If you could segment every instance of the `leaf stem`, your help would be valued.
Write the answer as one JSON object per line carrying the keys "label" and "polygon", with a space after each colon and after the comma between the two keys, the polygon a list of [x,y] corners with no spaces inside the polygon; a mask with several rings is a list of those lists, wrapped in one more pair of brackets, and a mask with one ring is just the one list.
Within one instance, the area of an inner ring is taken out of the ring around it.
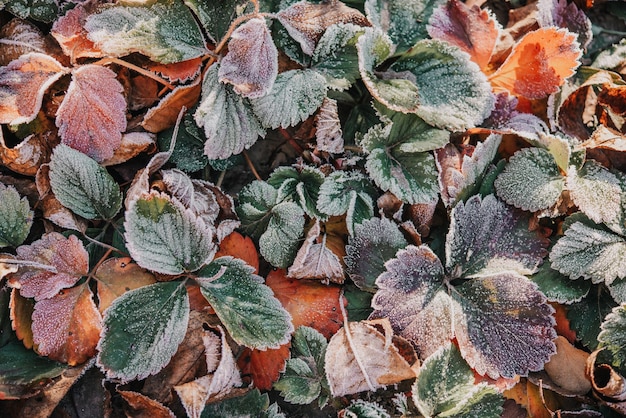
{"label": "leaf stem", "polygon": [[120,59],[112,57],[106,57],[94,63],[96,65],[117,64],[123,66],[141,74],[154,80],[172,90],[175,88],[173,85],[162,78],[151,72],[140,67]]}
{"label": "leaf stem", "polygon": [[118,253],[123,254],[120,250],[110,245],[97,240],[88,236],[87,234],[83,233],[83,237],[90,242],[101,247],[106,248],[108,253],[114,251]]}
{"label": "leaf stem", "polygon": [[247,164],[251,170],[253,174],[257,180],[262,181],[262,179],[258,173],[253,163],[248,155],[246,151],[242,151],[244,152],[242,153]]}
{"label": "leaf stem", "polygon": [[214,50],[214,54],[219,54],[226,44],[234,31],[238,26],[244,22],[253,18],[264,17],[270,18],[274,18],[276,16],[271,13],[259,13],[258,10],[259,6],[257,2],[253,1],[255,4],[255,12],[253,13],[243,15],[234,20],[229,27],[228,30]]}

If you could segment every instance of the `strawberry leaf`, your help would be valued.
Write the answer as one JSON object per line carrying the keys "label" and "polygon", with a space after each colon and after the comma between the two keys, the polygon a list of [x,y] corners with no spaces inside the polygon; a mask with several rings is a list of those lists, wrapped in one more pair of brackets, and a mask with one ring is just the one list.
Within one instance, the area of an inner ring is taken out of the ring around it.
{"label": "strawberry leaf", "polygon": [[272,89],[278,73],[278,52],[273,42],[268,28],[264,19],[260,18],[255,18],[249,20],[234,31],[231,36],[231,40],[228,45],[228,52],[220,62],[218,74],[220,82],[232,84],[235,92],[244,97],[255,98],[264,96]]}
{"label": "strawberry leaf", "polygon": [[358,38],[364,31],[362,27],[350,24],[336,24],[328,28],[321,37],[313,54],[313,68],[325,77],[330,89],[344,90],[350,87],[360,76],[358,62],[358,56],[356,45]]}
{"label": "strawberry leaf", "polygon": [[289,341],[293,327],[290,316],[273,294],[272,290],[266,285],[262,283],[262,278],[254,274],[254,269],[240,260],[229,257],[222,257],[215,260],[198,272],[197,281],[200,285],[202,293],[212,307],[231,336],[238,344],[257,349],[277,348]]}
{"label": "strawberry leaf", "polygon": [[[9,385],[13,386],[18,385],[29,385],[44,380],[57,377],[68,368],[67,366],[44,357],[37,355],[34,351],[26,349],[22,343],[16,340],[14,340],[0,347],[0,385],[4,386]],[[3,387],[1,392],[6,393]]]}
{"label": "strawberry leaf", "polygon": [[4,6],[6,4],[6,10],[22,19],[26,19],[31,18],[31,19],[43,22],[51,22],[58,16],[59,10],[59,4],[53,1],[39,0],[14,0],[12,1],[3,1],[0,5]]}
{"label": "strawberry leaf", "polygon": [[570,168],[567,175],[567,187],[570,191],[570,195],[573,201],[583,213],[596,223],[612,221],[621,213],[621,196],[622,192],[619,179],[614,174],[595,161],[587,160],[581,170],[576,171],[574,167]]}
{"label": "strawberry leaf", "polygon": [[324,180],[324,175],[318,168],[309,166],[303,166],[300,168],[283,166],[274,170],[268,179],[267,182],[278,190],[277,201],[292,201],[298,203],[308,216],[324,221],[329,217],[316,208],[320,188]]}
{"label": "strawberry leaf", "polygon": [[33,212],[26,197],[21,197],[17,191],[13,186],[6,186],[0,182],[0,248],[9,246],[16,247],[23,243],[27,237],[33,222]]}
{"label": "strawberry leaf", "polygon": [[406,247],[408,243],[395,223],[385,218],[372,218],[355,226],[355,233],[349,239],[346,249],[345,261],[348,273],[354,284],[363,290],[374,293],[377,289],[375,283],[377,277],[385,271],[385,261],[395,257],[397,251]]}
{"label": "strawberry leaf", "polygon": [[530,147],[519,150],[511,157],[503,172],[496,178],[495,185],[498,196],[509,204],[522,209],[533,212],[551,207],[557,202],[565,186],[565,178],[561,173],[552,155],[546,149]]}
{"label": "strawberry leaf", "polygon": [[591,287],[591,282],[581,279],[573,280],[552,268],[549,260],[544,260],[543,264],[539,267],[539,271],[529,278],[537,285],[539,290],[545,295],[549,301],[564,304],[571,304],[575,302],[579,302],[588,295]]}
{"label": "strawberry leaf", "polygon": [[18,124],[27,123],[33,121],[41,108],[45,92],[51,85],[69,71],[53,58],[41,53],[28,53],[0,68],[0,123]]}
{"label": "strawberry leaf", "polygon": [[173,275],[197,270],[210,261],[218,249],[213,242],[214,231],[211,225],[207,226],[204,221],[190,210],[185,208],[179,201],[157,192],[153,192],[132,202],[126,213],[126,219],[124,224],[126,244],[132,257],[140,266],[152,271]]}
{"label": "strawberry leaf", "polygon": [[114,301],[104,314],[104,325],[98,348],[97,364],[103,369],[109,378],[116,378],[124,382],[137,379],[142,379],[161,370],[176,352],[185,335],[189,314],[189,298],[183,282],[172,281],[157,283],[129,291]]}
{"label": "strawberry leaf", "polygon": [[132,7],[119,5],[105,8],[99,13],[89,16],[84,26],[88,33],[88,38],[107,55],[119,57],[127,55],[133,52],[138,52],[159,63],[170,63],[188,60],[203,55],[206,51],[201,30],[198,26],[190,9],[185,6],[183,2],[170,0],[160,0],[147,5]]}
{"label": "strawberry leaf", "polygon": [[122,195],[118,184],[108,172],[95,161],[81,152],[62,144],[55,148],[50,161],[50,185],[57,199],[66,207],[78,215],[88,219],[111,219],[119,212],[122,202]]}
{"label": "strawberry leaf", "polygon": [[624,305],[614,307],[611,313],[607,315],[601,326],[602,330],[598,336],[598,340],[600,343],[599,347],[607,349],[613,354],[612,363],[616,366],[623,368],[626,363],[626,357],[623,348],[626,344],[626,306]]}
{"label": "strawberry leaf", "polygon": [[321,106],[328,87],[323,76],[315,70],[291,70],[279,74],[272,88],[267,95],[259,98],[251,99],[252,106],[256,115],[264,127],[275,129],[279,127],[285,128],[295,125],[309,117]]}
{"label": "strawberry leaf", "polygon": [[84,65],[72,71],[72,80],[62,103],[58,110],[56,122],[63,143],[82,152],[100,162],[112,157],[115,150],[121,146],[122,132],[126,130],[126,101],[122,93],[124,88],[116,79],[116,73],[109,69],[98,65]]}
{"label": "strawberry leaf", "polygon": [[200,0],[184,0],[184,2],[194,13],[197,17],[206,33],[214,44],[218,44],[219,42],[227,32],[231,23],[237,16],[237,9],[246,4],[246,0],[225,0],[218,2],[208,2]]}
{"label": "strawberry leaf", "polygon": [[503,399],[495,388],[485,383],[474,384],[474,374],[472,370],[463,359],[457,347],[448,343],[427,358],[421,367],[419,377],[412,386],[413,400],[421,413],[426,417],[441,416],[459,416],[483,418],[497,418],[501,416]]}
{"label": "strawberry leaf", "polygon": [[266,132],[261,126],[259,121],[253,113],[247,101],[233,91],[233,88],[218,81],[219,64],[214,64],[206,72],[202,87],[202,97],[199,105],[194,115],[197,125],[204,128],[206,138],[204,153],[211,159],[224,159],[239,153],[253,145],[257,140],[259,136],[264,137]]}

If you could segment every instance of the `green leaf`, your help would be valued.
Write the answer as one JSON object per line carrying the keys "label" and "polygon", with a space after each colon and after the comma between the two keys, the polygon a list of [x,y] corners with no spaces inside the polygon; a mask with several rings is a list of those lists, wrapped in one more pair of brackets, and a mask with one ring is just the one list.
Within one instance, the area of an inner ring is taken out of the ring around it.
{"label": "green leaf", "polygon": [[340,171],[336,171],[327,176],[319,191],[319,198],[317,204],[317,209],[323,213],[332,216],[339,216],[347,213],[346,223],[349,233],[353,235],[355,226],[361,223],[365,220],[373,217],[374,197],[376,194],[376,190],[367,178],[359,172],[355,171],[350,172]]}
{"label": "green leaf", "polygon": [[294,330],[289,313],[284,309],[269,287],[262,282],[262,278],[254,274],[254,269],[241,260],[230,257],[220,257],[199,271],[197,280],[204,296],[209,302],[232,338],[239,344],[249,347],[264,350],[268,348],[277,348],[289,341],[291,332]]}
{"label": "green leaf", "polygon": [[253,113],[248,101],[235,93],[230,85],[223,84],[218,81],[219,64],[214,64],[206,72],[202,86],[202,96],[198,107],[194,115],[197,125],[204,128],[206,139],[204,154],[211,159],[224,159],[251,147],[257,140],[259,136],[264,137],[266,132],[261,126],[259,121]]}
{"label": "green leaf", "polygon": [[[376,184],[384,191],[390,191],[401,200],[410,204],[431,203],[437,200],[439,189],[434,158],[430,153],[424,152],[424,148],[431,148],[424,142],[431,140],[442,142],[448,140],[449,133],[431,127],[414,115],[402,115],[404,119],[413,118],[415,123],[408,123],[408,130],[404,132],[397,132],[403,128],[394,129],[396,123],[392,122],[386,125],[378,125],[370,129],[361,141],[361,145],[368,154],[366,162],[366,169]],[[402,138],[402,133],[409,134],[410,138]]]}
{"label": "green leaf", "polygon": [[200,418],[242,418],[265,417],[264,413],[270,406],[268,393],[262,393],[257,389],[254,389],[239,397],[229,398],[220,402],[207,404],[202,413]]}
{"label": "green leaf", "polygon": [[353,284],[347,283],[349,284],[344,285],[344,295],[347,301],[348,306],[347,307],[348,321],[355,322],[368,319],[368,318],[372,311],[371,304],[373,294],[359,289],[358,287]]}
{"label": "green leaf", "polygon": [[577,280],[573,280],[552,268],[549,260],[544,260],[543,264],[539,268],[538,272],[530,278],[536,284],[541,292],[546,296],[549,301],[564,304],[569,304],[580,301],[587,296],[591,287],[591,282],[581,279]]}
{"label": "green leaf", "polygon": [[84,26],[88,33],[88,38],[95,43],[98,48],[108,55],[119,57],[127,55],[133,52],[138,52],[155,61],[166,64],[187,60],[201,56],[207,52],[204,42],[202,33],[195,20],[191,10],[180,1],[170,0],[159,0],[148,6],[116,6],[105,8],[99,13],[89,16]]}
{"label": "green leaf", "polygon": [[416,0],[412,1],[392,0],[365,0],[365,8],[368,19],[377,27],[385,31],[392,41],[397,45],[400,52],[404,52],[416,43],[417,41],[428,37],[426,26],[435,8],[445,2],[442,0]]}
{"label": "green leaf", "polygon": [[244,233],[258,240],[266,230],[271,218],[271,210],[277,204],[278,192],[276,189],[266,182],[255,180],[242,188],[238,195],[238,199],[239,203],[236,208],[237,214],[242,224],[242,229]]}
{"label": "green leaf", "polygon": [[285,372],[274,385],[274,389],[279,390],[287,402],[294,404],[309,404],[319,397],[325,380],[324,362],[327,344],[326,338],[313,328],[302,326],[297,329],[292,338],[291,357],[287,362]]}
{"label": "green leaf", "polygon": [[16,247],[22,244],[29,234],[33,221],[33,212],[30,208],[29,203],[26,197],[21,198],[16,189],[12,186],[6,186],[0,182],[0,248],[9,246]]}
{"label": "green leaf", "polygon": [[293,262],[304,234],[304,213],[298,204],[290,202],[284,202],[272,207],[271,214],[266,230],[259,239],[259,246],[261,254],[269,263],[276,267],[283,268],[289,267]]}
{"label": "green leaf", "polygon": [[616,176],[598,163],[594,161],[587,160],[581,170],[577,171],[573,166],[569,169],[567,177],[567,188],[569,189],[571,198],[578,208],[592,220],[597,223],[608,222],[614,219],[620,214],[621,208],[621,193],[620,182]]}
{"label": "green leaf", "polygon": [[[172,153],[168,161],[176,165],[179,169],[189,173],[195,172],[203,169],[209,161],[206,155],[204,155],[204,145],[206,138],[195,122],[193,115],[196,109],[194,108],[185,114],[181,123]],[[172,127],[158,134],[158,143],[160,151],[165,151],[169,150],[175,127]]]}
{"label": "green leaf", "polygon": [[529,216],[507,206],[492,195],[484,197],[474,196],[464,203],[457,204],[451,214],[451,222],[446,241],[446,268],[453,277],[477,277],[505,271],[514,271],[520,274],[533,274],[547,253],[546,248],[549,242],[536,231],[528,231]]}
{"label": "green leaf", "polygon": [[0,385],[31,385],[37,382],[59,376],[67,367],[67,365],[52,361],[45,357],[41,357],[31,350],[26,349],[21,341],[13,340],[0,348]]}
{"label": "green leaf", "polygon": [[388,418],[392,417],[385,411],[385,409],[378,404],[374,402],[369,402],[362,399],[357,399],[352,402],[348,407],[342,410],[340,416],[347,418]]}
{"label": "green leaf", "polygon": [[238,15],[238,9],[248,2],[245,0],[222,0],[218,2],[195,0],[184,0],[184,3],[194,12],[213,44],[218,44],[227,32],[231,23]]}
{"label": "green leaf", "polygon": [[398,250],[405,248],[408,244],[398,227],[394,222],[385,218],[373,218],[355,226],[354,235],[350,237],[346,249],[345,261],[348,273],[353,282],[361,289],[373,293],[377,290],[375,283],[377,277],[385,271],[385,261],[394,258]]}
{"label": "green leaf", "polygon": [[413,400],[420,412],[426,417],[440,417],[459,416],[481,418],[498,418],[502,412],[503,399],[495,388],[485,383],[474,384],[474,373],[462,357],[457,347],[452,344],[447,343],[425,360],[420,370],[419,377],[412,386]]}
{"label": "green leaf", "polygon": [[602,330],[598,336],[598,340],[600,343],[599,347],[607,349],[613,354],[612,364],[618,367],[623,368],[626,364],[626,352],[624,348],[626,345],[626,305],[621,305],[614,308],[611,313],[607,315],[601,326]]}
{"label": "green leaf", "polygon": [[329,217],[317,209],[317,202],[320,188],[325,179],[324,175],[318,168],[309,166],[303,166],[289,167],[283,166],[274,170],[268,179],[267,182],[278,190],[278,194],[277,201],[292,201],[298,203],[308,216],[324,221]]}
{"label": "green leaf", "polygon": [[567,308],[567,316],[570,322],[570,328],[575,331],[578,340],[586,347],[592,351],[596,349],[598,345],[598,341],[597,337],[601,330],[601,325],[606,317],[611,311],[617,305],[605,287],[601,286],[592,286],[588,295],[582,301],[571,304]]}
{"label": "green leaf", "polygon": [[560,237],[550,253],[550,259],[553,268],[575,280],[581,277],[589,279],[594,283],[602,283],[611,284],[615,279],[626,277],[626,242],[625,238],[616,234],[600,225],[595,224],[589,220],[575,222],[567,228],[564,235]]}
{"label": "green leaf", "polygon": [[356,45],[358,38],[365,31],[362,27],[351,24],[337,24],[328,27],[318,42],[313,55],[313,68],[324,76],[330,88],[338,90],[344,90],[348,88],[360,77]]}
{"label": "green leaf", "polygon": [[127,247],[131,255],[140,266],[160,273],[174,275],[197,270],[212,259],[217,250],[216,246],[212,241],[214,234],[212,226],[207,226],[201,217],[196,216],[191,209],[187,209],[177,200],[163,194],[154,191],[132,202],[125,216],[126,220],[124,224]]}
{"label": "green leaf", "polygon": [[561,194],[565,185],[565,178],[561,173],[553,157],[547,150],[532,147],[519,150],[511,157],[503,172],[496,178],[495,185],[499,197],[513,206],[532,212],[549,208],[555,205]]}
{"label": "green leaf", "polygon": [[390,38],[379,29],[375,28],[365,28],[364,34],[359,37],[357,44],[359,63],[359,69],[362,79],[372,96],[389,108],[401,112],[415,112],[420,104],[417,85],[409,79],[398,74],[387,76],[377,73],[376,68],[396,50]]}
{"label": "green leaf", "polygon": [[60,203],[76,214],[88,219],[103,219],[110,220],[119,212],[122,202],[122,196],[118,184],[108,172],[95,161],[84,154],[64,144],[55,147],[50,163],[50,184],[53,192]]}
{"label": "green leaf", "polygon": [[31,19],[43,22],[49,23],[53,21],[58,17],[59,11],[59,6],[57,1],[51,0],[11,0],[0,2],[0,6],[6,4],[6,10],[22,19]]}
{"label": "green leaf", "polygon": [[312,115],[321,105],[327,90],[327,85],[323,76],[314,70],[290,70],[279,74],[270,92],[262,97],[250,100],[255,113],[264,127],[275,129],[279,127],[286,128],[297,124]]}
{"label": "green leaf", "polygon": [[118,297],[105,312],[102,336],[98,344],[97,364],[106,372],[108,378],[119,378],[123,383],[133,380],[140,380],[159,371],[165,367],[177,350],[185,335],[189,318],[189,299],[184,282],[173,281],[157,283],[129,291]]}
{"label": "green leaf", "polygon": [[418,95],[416,99],[419,104],[415,112],[429,124],[444,129],[455,131],[461,131],[476,126],[489,116],[494,106],[495,100],[490,83],[477,65],[469,59],[469,55],[443,41],[435,40],[422,40],[413,46],[410,50],[391,65],[390,70],[394,75],[411,78],[416,86]]}

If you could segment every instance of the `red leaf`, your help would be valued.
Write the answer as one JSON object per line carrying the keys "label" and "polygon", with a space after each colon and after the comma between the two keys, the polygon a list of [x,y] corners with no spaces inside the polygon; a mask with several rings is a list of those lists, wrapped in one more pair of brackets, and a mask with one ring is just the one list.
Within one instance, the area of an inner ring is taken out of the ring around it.
{"label": "red leaf", "polygon": [[84,275],[88,274],[89,264],[88,255],[81,242],[74,234],[68,238],[56,232],[43,234],[41,239],[30,245],[24,245],[17,248],[18,259],[38,263],[43,266],[48,266],[48,269],[33,267],[23,267],[10,278],[9,283],[12,287],[19,288],[22,296],[34,298],[38,301],[54,297],[60,290],[73,286]]}
{"label": "red leaf", "polygon": [[245,237],[237,232],[233,232],[222,240],[219,245],[219,249],[214,258],[218,258],[222,256],[232,256],[241,259],[251,266],[255,269],[254,274],[258,274],[259,268],[259,255],[253,242],[249,237]]}
{"label": "red leaf", "polygon": [[47,55],[39,53],[29,53],[10,63],[4,67],[0,67],[0,124],[18,124],[30,122],[35,119],[41,107],[45,92],[54,82],[67,73],[68,69],[64,67],[55,59]]}
{"label": "red leaf", "polygon": [[65,54],[69,56],[73,63],[79,58],[90,57],[103,57],[102,51],[87,37],[88,32],[84,29],[84,25],[87,19],[93,12],[97,3],[93,2],[87,2],[82,4],[79,4],[57,20],[52,27],[51,34],[57,41]]}
{"label": "red leaf", "polygon": [[152,63],[147,67],[151,71],[159,73],[170,81],[173,82],[179,82],[184,83],[196,77],[200,72],[202,65],[202,57],[199,57],[188,60],[169,64]]}
{"label": "red leaf", "polygon": [[122,133],[126,128],[126,102],[122,93],[124,88],[116,79],[116,73],[109,69],[98,65],[85,65],[73,70],[73,78],[66,95],[57,113],[56,123],[63,143],[83,153],[100,162],[113,156],[114,152],[121,144]]}
{"label": "red leaf", "polygon": [[32,327],[34,342],[39,353],[55,360],[73,365],[79,364],[84,362],[96,354],[96,347],[100,335],[102,318],[93,300],[91,291],[87,283],[67,290],[63,290],[53,298],[39,301],[35,304]]}
{"label": "red leaf", "polygon": [[158,133],[174,125],[182,107],[190,108],[197,102],[201,92],[201,86],[198,79],[193,83],[189,85],[181,86],[176,87],[173,91],[169,93],[154,107],[148,110],[141,125],[149,132]]}
{"label": "red leaf", "polygon": [[266,280],[266,284],[273,290],[276,297],[291,315],[294,328],[304,325],[314,328],[320,332],[328,339],[337,332],[343,323],[339,302],[340,287],[301,280],[287,278],[283,269],[271,271]]}
{"label": "red leaf", "polygon": [[580,63],[579,59],[582,54],[575,35],[564,29],[544,28],[526,34],[514,47],[511,53],[495,73],[490,76],[490,82],[497,91],[508,91],[514,95],[519,95],[531,99],[539,99],[556,92],[566,79],[572,75]]}
{"label": "red leaf", "polygon": [[488,10],[482,10],[477,6],[469,7],[458,0],[451,0],[434,11],[429,21],[428,32],[432,38],[444,40],[470,54],[472,61],[476,62],[484,72],[487,68],[491,57],[500,34],[500,29],[496,20],[489,14]]}
{"label": "red leaf", "polygon": [[247,348],[243,352],[237,360],[237,364],[243,376],[251,376],[254,387],[260,390],[270,390],[274,382],[278,380],[280,373],[284,371],[286,362],[290,355],[290,342],[276,349],[270,349],[263,351]]}

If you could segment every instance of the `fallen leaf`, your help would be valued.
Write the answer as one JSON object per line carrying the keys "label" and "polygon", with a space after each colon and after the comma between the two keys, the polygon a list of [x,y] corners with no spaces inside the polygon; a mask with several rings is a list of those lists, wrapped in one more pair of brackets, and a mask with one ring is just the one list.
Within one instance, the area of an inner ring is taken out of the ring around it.
{"label": "fallen leaf", "polygon": [[35,119],[42,105],[44,94],[51,85],[69,71],[55,59],[45,54],[34,52],[22,56],[18,59],[11,62],[6,66],[0,67],[0,123],[17,124],[30,122]]}
{"label": "fallen leaf", "polygon": [[35,182],[39,195],[39,205],[45,219],[47,219],[61,227],[78,231],[85,232],[87,228],[87,221],[74,213],[70,210],[61,204],[52,191],[50,184],[49,173],[49,164],[42,164],[36,174]]}
{"label": "fallen leaf", "polygon": [[32,320],[32,316],[34,309],[34,301],[33,299],[22,297],[17,289],[13,289],[11,292],[10,301],[10,316],[12,327],[17,337],[27,349],[32,349],[34,345],[33,341]]}
{"label": "fallen leaf", "polygon": [[135,111],[143,109],[153,105],[159,100],[159,93],[160,85],[153,78],[142,75],[138,75],[133,77],[124,83],[126,85],[130,84],[130,91],[128,95],[128,110]]}
{"label": "fallen leaf", "polygon": [[325,97],[318,113],[315,118],[315,123],[316,129],[315,133],[316,141],[317,150],[332,153],[342,153],[344,150],[344,141],[338,111],[337,101],[336,100]]}
{"label": "fallen leaf", "polygon": [[294,328],[304,325],[314,328],[328,338],[338,331],[342,323],[341,311],[339,301],[340,287],[288,278],[283,269],[274,270],[267,276],[266,283],[273,291],[276,297],[291,315]]}
{"label": "fallen leaf", "polygon": [[[384,319],[376,322],[365,321],[348,323],[331,338],[326,352],[325,369],[332,396],[342,396],[369,390],[373,392],[379,388],[398,383],[404,380],[414,378],[415,373],[407,362],[399,353],[397,348],[392,344],[391,339],[393,334],[388,320]],[[372,325],[377,322],[382,322],[385,329],[385,334],[380,332]]]}
{"label": "fallen leaf", "polygon": [[142,122],[143,128],[152,133],[158,133],[174,125],[182,108],[190,108],[196,104],[201,94],[201,89],[200,78],[189,85],[178,86],[159,101],[158,105],[152,108],[147,111]]}
{"label": "fallen leaf", "polygon": [[241,259],[254,268],[254,274],[258,274],[259,268],[259,256],[253,241],[250,237],[245,237],[238,232],[233,232],[221,240],[218,251],[214,257],[214,258],[218,258],[222,256],[232,256]]}
{"label": "fallen leaf", "polygon": [[549,28],[543,28],[526,34],[514,47],[511,53],[500,67],[488,78],[496,91],[508,91],[512,94],[522,96],[531,99],[541,99],[552,93],[555,93],[568,77],[574,74],[575,69],[580,65],[579,60],[582,54],[577,41],[575,35],[563,29]]}
{"label": "fallen leaf", "polygon": [[131,416],[135,418],[175,418],[174,414],[171,410],[160,403],[151,399],[146,396],[136,392],[117,390],[117,391],[128,404],[130,406],[127,416]]}
{"label": "fallen leaf", "polygon": [[149,70],[160,74],[171,82],[185,83],[199,75],[201,70],[203,61],[202,57],[199,57],[188,60],[169,64],[163,64],[154,62],[148,65]]}
{"label": "fallen leaf", "polygon": [[103,52],[87,37],[87,31],[83,28],[88,17],[95,12],[97,2],[86,2],[78,4],[57,20],[53,25],[50,33],[59,44],[66,55],[70,57],[72,64],[81,58],[96,58],[104,56]]}
{"label": "fallen leaf", "polygon": [[101,313],[118,297],[130,290],[155,283],[156,279],[153,274],[140,267],[128,257],[112,258],[105,261],[99,266],[94,275],[97,282],[97,287],[99,304],[98,308]]}
{"label": "fallen leaf", "polygon": [[101,166],[109,166],[121,164],[137,156],[143,152],[150,152],[156,148],[155,135],[147,132],[132,132],[122,134],[121,142],[118,148],[114,152],[113,156],[101,162]]}
{"label": "fallen leaf", "polygon": [[59,141],[54,128],[53,130],[31,135],[15,146],[11,147],[6,144],[1,129],[0,132],[0,162],[14,172],[27,176],[35,176],[39,168],[43,163],[47,163],[50,159],[52,149]]}
{"label": "fallen leaf", "polygon": [[554,341],[556,345],[557,353],[545,364],[544,369],[548,374],[554,383],[566,390],[579,395],[585,395],[591,388],[591,383],[589,379],[585,374],[585,370],[589,353],[576,348],[571,344],[563,336],[558,336]]}
{"label": "fallen leaf", "polygon": [[115,151],[121,144],[122,132],[126,130],[127,125],[126,116],[126,101],[122,93],[124,89],[116,78],[116,73],[108,68],[97,65],[84,65],[75,69],[72,73],[72,79],[64,99],[57,112],[56,124],[63,143],[89,156],[99,162],[112,157]]}
{"label": "fallen leaf", "polygon": [[280,373],[284,371],[286,362],[290,356],[289,343],[288,343],[276,349],[261,350],[246,348],[240,355],[237,361],[238,366],[241,370],[242,376],[247,377],[252,379],[252,385],[260,390],[270,390],[274,382],[278,380]]}
{"label": "fallen leaf", "polygon": [[32,23],[19,18],[14,18],[0,28],[0,39],[3,39],[0,43],[0,66],[6,66],[12,61],[29,52],[46,52],[46,40],[40,29]]}
{"label": "fallen leaf", "polygon": [[598,104],[608,107],[612,112],[620,116],[626,115],[626,86],[620,85],[613,85],[605,82],[597,96]]}
{"label": "fallen leaf", "polygon": [[[596,364],[597,355],[602,351],[601,349],[593,352],[587,359],[585,374],[590,379],[593,390],[598,394],[603,396],[614,402],[617,401],[626,404],[626,383],[626,379],[609,364]],[[625,404],[624,410],[626,410]]]}

